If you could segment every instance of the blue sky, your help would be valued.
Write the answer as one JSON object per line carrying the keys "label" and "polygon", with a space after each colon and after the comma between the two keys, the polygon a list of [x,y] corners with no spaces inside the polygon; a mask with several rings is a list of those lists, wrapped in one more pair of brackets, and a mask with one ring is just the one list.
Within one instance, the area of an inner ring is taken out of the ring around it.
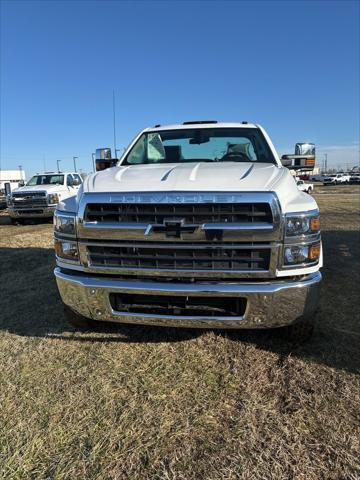
{"label": "blue sky", "polygon": [[314,141],[318,146],[318,164],[327,151],[330,165],[357,164],[359,152],[359,1],[222,1],[159,1],[35,1],[1,0],[1,169],[13,169],[22,163],[28,176],[36,171],[56,169],[56,159],[62,159],[62,169],[72,168],[72,155],[79,156],[78,165],[86,171],[91,170],[91,153],[99,146],[113,146],[112,115],[112,90],[116,93],[117,143],[119,148],[126,146],[142,127],[194,119],[214,119],[226,121],[248,120],[260,123],[266,128],[280,153],[291,152],[296,141]]}

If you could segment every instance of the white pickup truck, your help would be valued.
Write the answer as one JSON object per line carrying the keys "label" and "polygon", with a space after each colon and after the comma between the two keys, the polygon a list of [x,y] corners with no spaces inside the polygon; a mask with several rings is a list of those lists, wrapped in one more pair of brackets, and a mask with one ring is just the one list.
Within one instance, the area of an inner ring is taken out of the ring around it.
{"label": "white pickup truck", "polygon": [[326,185],[348,184],[350,180],[350,175],[342,173],[337,173],[339,174],[334,174],[326,176],[324,176],[323,180],[323,184]]}
{"label": "white pickup truck", "polygon": [[76,196],[61,201],[57,207],[54,219],[56,262],[55,275],[68,320],[77,327],[90,327],[94,320],[127,323],[210,328],[269,328],[282,327],[293,340],[307,338],[312,333],[319,284],[321,279],[322,253],[318,207],[313,197],[299,191],[288,169],[282,166],[282,161],[290,168],[314,167],[314,147],[310,143],[310,154],[286,155],[280,160],[270,139],[261,126],[248,123],[221,123],[208,121],[156,127],[143,130],[133,141],[115,166],[88,176]]}
{"label": "white pickup truck", "polygon": [[314,190],[314,185],[310,183],[306,183],[302,180],[298,179],[295,179],[297,186],[300,191],[305,192],[309,194]]}
{"label": "white pickup truck", "polygon": [[75,172],[45,172],[47,173],[34,175],[24,186],[13,190],[7,199],[8,213],[13,223],[21,222],[23,220],[33,218],[51,218],[59,201],[64,200],[72,196],[76,195],[83,181],[81,176]]}

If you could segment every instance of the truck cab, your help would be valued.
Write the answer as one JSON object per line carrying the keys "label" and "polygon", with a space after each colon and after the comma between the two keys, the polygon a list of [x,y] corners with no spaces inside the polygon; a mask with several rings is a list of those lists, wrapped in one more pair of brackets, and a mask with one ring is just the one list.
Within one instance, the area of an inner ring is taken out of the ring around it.
{"label": "truck cab", "polygon": [[73,196],[77,195],[79,189],[83,181],[81,176],[76,172],[46,172],[42,174],[36,174],[22,187],[13,190],[7,199],[8,210],[10,217],[14,222],[32,218],[48,218],[52,217],[56,207],[59,202]]}
{"label": "truck cab", "polygon": [[87,177],[76,196],[60,201],[54,214],[56,262],[55,276],[68,319],[74,326],[86,326],[95,321],[209,328],[284,328],[291,337],[298,338],[309,335],[313,327],[318,288],[321,279],[322,251],[318,208],[315,199],[298,189],[289,170],[312,169],[315,162],[314,145],[301,143],[294,153],[279,158],[270,138],[260,125],[248,123],[222,123],[206,121],[148,128],[137,134],[116,165]]}

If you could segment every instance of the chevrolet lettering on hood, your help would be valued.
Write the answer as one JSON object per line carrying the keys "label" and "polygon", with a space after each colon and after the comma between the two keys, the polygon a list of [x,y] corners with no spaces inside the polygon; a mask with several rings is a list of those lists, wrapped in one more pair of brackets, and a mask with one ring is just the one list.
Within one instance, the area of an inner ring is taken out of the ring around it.
{"label": "chevrolet lettering on hood", "polygon": [[111,193],[109,197],[111,202],[128,203],[204,203],[231,203],[235,202],[243,196],[240,194],[198,194],[191,193],[171,194],[143,194],[140,193],[136,194],[128,194],[120,195]]}

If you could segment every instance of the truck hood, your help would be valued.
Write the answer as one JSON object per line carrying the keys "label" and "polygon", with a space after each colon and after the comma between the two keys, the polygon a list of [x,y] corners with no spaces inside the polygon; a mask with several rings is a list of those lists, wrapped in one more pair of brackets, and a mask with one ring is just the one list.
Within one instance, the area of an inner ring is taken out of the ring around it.
{"label": "truck hood", "polygon": [[64,186],[62,185],[38,185],[36,186],[24,186],[13,190],[11,191],[15,193],[25,192],[23,193],[30,192],[39,192],[54,193],[56,192]]}
{"label": "truck hood", "polygon": [[282,173],[282,169],[274,165],[262,163],[239,163],[235,162],[219,163],[192,163],[170,164],[135,165],[107,169],[90,176],[87,180],[84,191],[93,192],[110,192],[167,191],[235,191],[242,190],[246,191],[263,190],[268,191],[274,182]]}
{"label": "truck hood", "polygon": [[234,162],[218,163],[193,162],[177,164],[163,164],[120,166],[111,168],[88,176],[83,185],[83,193],[146,192],[185,191],[199,192],[203,191],[230,192],[262,192],[275,191],[282,205],[283,211],[289,211],[288,204],[292,211],[308,210],[312,208],[309,204],[313,204],[316,209],[316,202],[308,195],[299,191],[292,177],[287,169],[273,164],[248,162],[244,163]]}

